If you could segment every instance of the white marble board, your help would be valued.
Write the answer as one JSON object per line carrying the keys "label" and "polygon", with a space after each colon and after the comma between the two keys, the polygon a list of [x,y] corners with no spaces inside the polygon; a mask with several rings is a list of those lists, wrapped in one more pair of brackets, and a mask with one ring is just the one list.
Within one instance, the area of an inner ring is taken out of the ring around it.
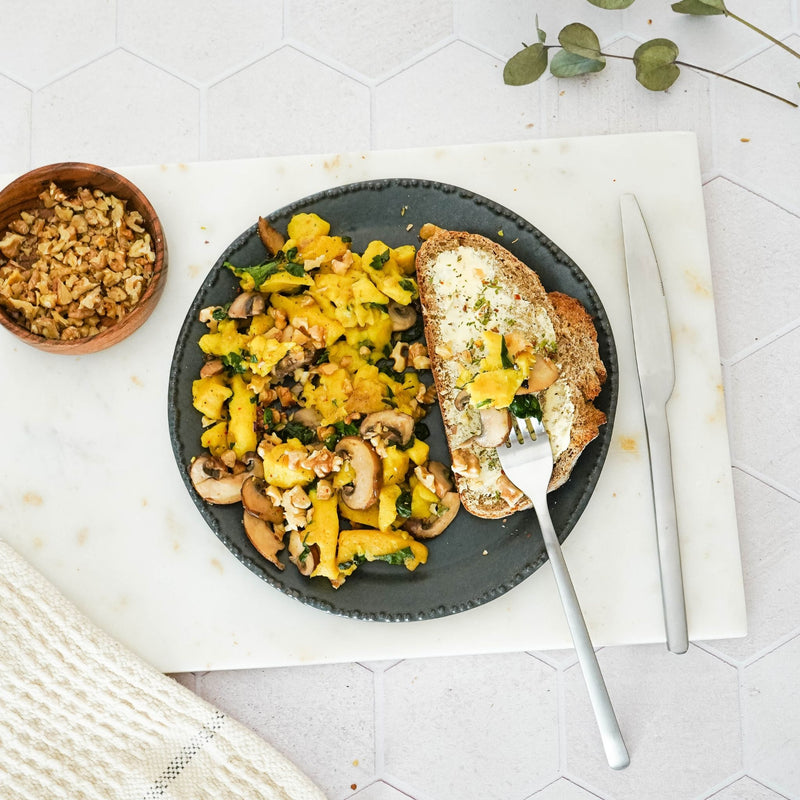
{"label": "white marble board", "polygon": [[184,488],[170,448],[166,411],[167,381],[173,347],[186,310],[218,254],[257,218],[300,197],[339,184],[380,177],[415,177],[454,183],[495,200],[532,222],[575,260],[595,286],[612,323],[620,365],[620,393],[612,445],[593,499],[563,546],[595,645],[664,641],[647,458],[633,357],[618,206],[619,194],[633,191],[639,198],[660,261],[673,327],[677,383],[669,414],[674,427],[673,456],[690,636],[694,640],[745,635],[745,610],[703,202],[695,136],[688,133],[655,133],[408,150],[132,167],[112,164],[145,190],[162,218],[170,249],[169,281],[159,306],[143,329],[110,350],[84,357],[45,354],[21,344],[4,331],[0,337],[0,414],[4,422],[4,463],[0,492],[0,534],[103,628],[164,672],[174,672],[570,647],[570,641],[548,565],[498,600],[466,612],[437,620],[408,623],[363,622],[329,615],[282,595],[243,567],[209,530]]}

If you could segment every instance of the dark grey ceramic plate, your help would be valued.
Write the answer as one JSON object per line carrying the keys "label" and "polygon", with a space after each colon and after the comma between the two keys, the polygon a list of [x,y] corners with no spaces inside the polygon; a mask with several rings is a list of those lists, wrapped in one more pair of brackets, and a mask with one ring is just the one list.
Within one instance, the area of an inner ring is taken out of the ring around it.
{"label": "dark grey ceramic plate", "polygon": [[[227,260],[238,265],[256,264],[266,256],[254,224],[231,244],[214,265],[188,311],[176,345],[169,381],[168,416],[173,450],[185,485],[206,522],[237,559],[275,588],[311,606],[348,617],[384,621],[404,621],[436,618],[460,612],[499,597],[543,565],[546,555],[534,512],[519,513],[503,521],[481,520],[461,511],[444,535],[429,542],[429,561],[414,572],[382,563],[364,564],[336,591],[326,579],[306,579],[290,564],[282,572],[261,557],[249,542],[242,528],[240,503],[230,507],[206,505],[194,490],[188,477],[187,465],[200,451],[201,419],[192,406],[191,386],[203,362],[197,342],[206,329],[197,319],[200,308],[229,301],[236,291],[236,280],[222,264]],[[373,238],[394,246],[417,242],[417,231],[427,221],[446,228],[476,232],[500,242],[538,273],[547,291],[559,290],[580,300],[596,322],[601,356],[610,374],[596,405],[609,417],[598,438],[583,452],[568,483],[550,495],[551,515],[561,541],[569,534],[591,497],[609,447],[618,390],[617,358],[610,325],[596,292],[576,264],[535,227],[506,208],[464,189],[418,179],[386,179],[342,186],[303,199],[273,213],[265,214],[276,228],[283,230],[293,214],[312,210],[331,223],[333,233],[352,236],[354,250],[362,251]],[[448,460],[443,429],[437,408],[428,418],[432,458]]]}

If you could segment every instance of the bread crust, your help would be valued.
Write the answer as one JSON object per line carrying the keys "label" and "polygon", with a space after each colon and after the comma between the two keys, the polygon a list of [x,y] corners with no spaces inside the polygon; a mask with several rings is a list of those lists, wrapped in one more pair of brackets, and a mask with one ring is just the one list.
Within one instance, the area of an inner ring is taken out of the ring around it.
{"label": "bread crust", "polygon": [[[559,381],[568,387],[568,396],[574,408],[568,444],[556,459],[548,491],[552,491],[565,483],[582,451],[599,433],[599,426],[605,423],[607,417],[591,403],[599,393],[606,378],[606,369],[599,355],[596,330],[590,316],[578,300],[559,292],[547,293],[536,273],[502,246],[483,236],[467,232],[440,230],[420,246],[416,259],[416,269],[426,338],[433,376],[440,403],[447,443],[454,466],[456,487],[468,512],[483,518],[500,518],[532,506],[526,495],[514,497],[513,486],[500,469],[495,448],[482,448],[468,441],[475,431],[477,415],[473,408],[460,412],[454,403],[458,390],[449,341],[452,341],[453,287],[436,283],[434,266],[439,256],[451,259],[460,248],[477,251],[493,265],[499,286],[508,301],[513,298],[512,314],[506,314],[503,333],[513,330],[544,349],[556,348],[554,358],[560,369]],[[474,459],[492,480],[464,473],[464,461],[474,466]],[[554,341],[542,341],[542,330],[551,330]],[[471,313],[465,302],[464,315]]]}

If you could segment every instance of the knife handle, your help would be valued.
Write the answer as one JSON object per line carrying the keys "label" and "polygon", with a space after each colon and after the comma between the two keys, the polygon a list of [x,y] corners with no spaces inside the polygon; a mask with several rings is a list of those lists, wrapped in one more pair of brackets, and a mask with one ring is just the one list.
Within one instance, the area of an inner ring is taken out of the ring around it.
{"label": "knife handle", "polygon": [[[655,512],[657,545],[667,646],[670,651],[678,654],[687,652],[688,646],[688,635],[674,490],[670,445],[669,429],[665,407],[645,414]],[[652,446],[654,442],[658,443],[657,447]]]}

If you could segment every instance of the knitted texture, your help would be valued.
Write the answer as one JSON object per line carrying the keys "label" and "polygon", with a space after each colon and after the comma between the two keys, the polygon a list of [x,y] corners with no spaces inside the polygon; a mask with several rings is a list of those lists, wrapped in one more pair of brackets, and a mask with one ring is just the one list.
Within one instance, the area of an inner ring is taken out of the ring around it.
{"label": "knitted texture", "polygon": [[0,540],[0,797],[4,800],[274,800],[325,800],[323,793],[287,759],[253,733],[170,678],[155,670],[91,623],[46,580],[6,544]]}

